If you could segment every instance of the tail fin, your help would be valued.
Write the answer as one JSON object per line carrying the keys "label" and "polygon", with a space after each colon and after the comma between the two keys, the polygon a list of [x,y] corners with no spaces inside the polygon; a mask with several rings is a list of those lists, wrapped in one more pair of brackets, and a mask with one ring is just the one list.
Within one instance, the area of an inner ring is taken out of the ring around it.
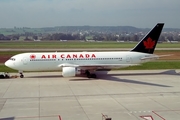
{"label": "tail fin", "polygon": [[164,25],[164,23],[158,23],[150,32],[146,34],[143,38],[131,51],[146,53],[154,54],[153,53],[155,48],[160,35]]}

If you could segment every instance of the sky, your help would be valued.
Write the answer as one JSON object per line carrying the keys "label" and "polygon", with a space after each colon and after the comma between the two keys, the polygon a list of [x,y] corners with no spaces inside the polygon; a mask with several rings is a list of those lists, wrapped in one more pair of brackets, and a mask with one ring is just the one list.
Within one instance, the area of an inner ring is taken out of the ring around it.
{"label": "sky", "polygon": [[156,23],[160,22],[164,22],[166,28],[180,28],[180,0],[0,0],[0,28],[26,27],[37,28],[44,27],[67,26],[82,26],[86,25],[93,26],[132,26],[140,28],[152,28]]}

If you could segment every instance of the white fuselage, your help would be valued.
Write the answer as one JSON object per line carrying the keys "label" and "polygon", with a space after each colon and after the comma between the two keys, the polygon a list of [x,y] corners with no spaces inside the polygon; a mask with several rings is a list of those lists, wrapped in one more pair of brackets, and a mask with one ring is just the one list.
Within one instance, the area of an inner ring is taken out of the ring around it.
{"label": "white fuselage", "polygon": [[[64,64],[83,65],[83,66],[90,65],[95,65],[95,67],[98,65],[105,65],[104,69],[105,68],[109,68],[118,67],[118,68],[132,66],[130,65],[135,65],[152,60],[150,59],[142,60],[143,57],[149,57],[153,55],[151,54],[135,52],[44,52],[41,53],[24,53],[16,55],[12,57],[7,61],[6,61],[5,65],[11,68],[21,71],[36,71],[55,70],[59,70],[62,68],[58,65]],[[113,66],[117,64],[121,64],[118,66]],[[123,64],[124,64],[124,66],[120,66]]]}

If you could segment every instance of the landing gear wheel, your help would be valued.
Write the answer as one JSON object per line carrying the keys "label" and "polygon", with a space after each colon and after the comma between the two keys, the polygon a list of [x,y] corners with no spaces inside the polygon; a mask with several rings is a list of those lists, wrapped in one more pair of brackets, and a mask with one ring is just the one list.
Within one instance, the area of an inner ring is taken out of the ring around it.
{"label": "landing gear wheel", "polygon": [[97,77],[96,74],[91,74],[92,79],[93,78],[96,78]]}
{"label": "landing gear wheel", "polygon": [[24,78],[23,71],[19,71],[20,77],[20,78]]}
{"label": "landing gear wheel", "polygon": [[90,78],[91,78],[91,74],[88,74],[87,77]]}
{"label": "landing gear wheel", "polygon": [[96,78],[97,77],[96,74],[90,74],[86,76],[89,78]]}
{"label": "landing gear wheel", "polygon": [[87,70],[86,69],[85,73],[89,79],[90,77],[91,79],[91,75],[89,71]]}
{"label": "landing gear wheel", "polygon": [[20,74],[20,78],[24,78],[24,75],[22,74]]}
{"label": "landing gear wheel", "polygon": [[96,74],[91,74],[87,69],[85,73],[86,74],[88,78],[96,78],[97,77]]}

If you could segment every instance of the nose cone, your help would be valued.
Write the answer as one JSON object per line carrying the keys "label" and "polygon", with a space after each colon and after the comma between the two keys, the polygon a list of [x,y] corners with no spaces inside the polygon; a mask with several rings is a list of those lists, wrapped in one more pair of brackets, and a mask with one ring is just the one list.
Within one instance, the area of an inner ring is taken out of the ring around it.
{"label": "nose cone", "polygon": [[13,66],[13,65],[12,61],[9,61],[9,60],[5,62],[5,66],[9,67],[10,68],[14,67]]}

